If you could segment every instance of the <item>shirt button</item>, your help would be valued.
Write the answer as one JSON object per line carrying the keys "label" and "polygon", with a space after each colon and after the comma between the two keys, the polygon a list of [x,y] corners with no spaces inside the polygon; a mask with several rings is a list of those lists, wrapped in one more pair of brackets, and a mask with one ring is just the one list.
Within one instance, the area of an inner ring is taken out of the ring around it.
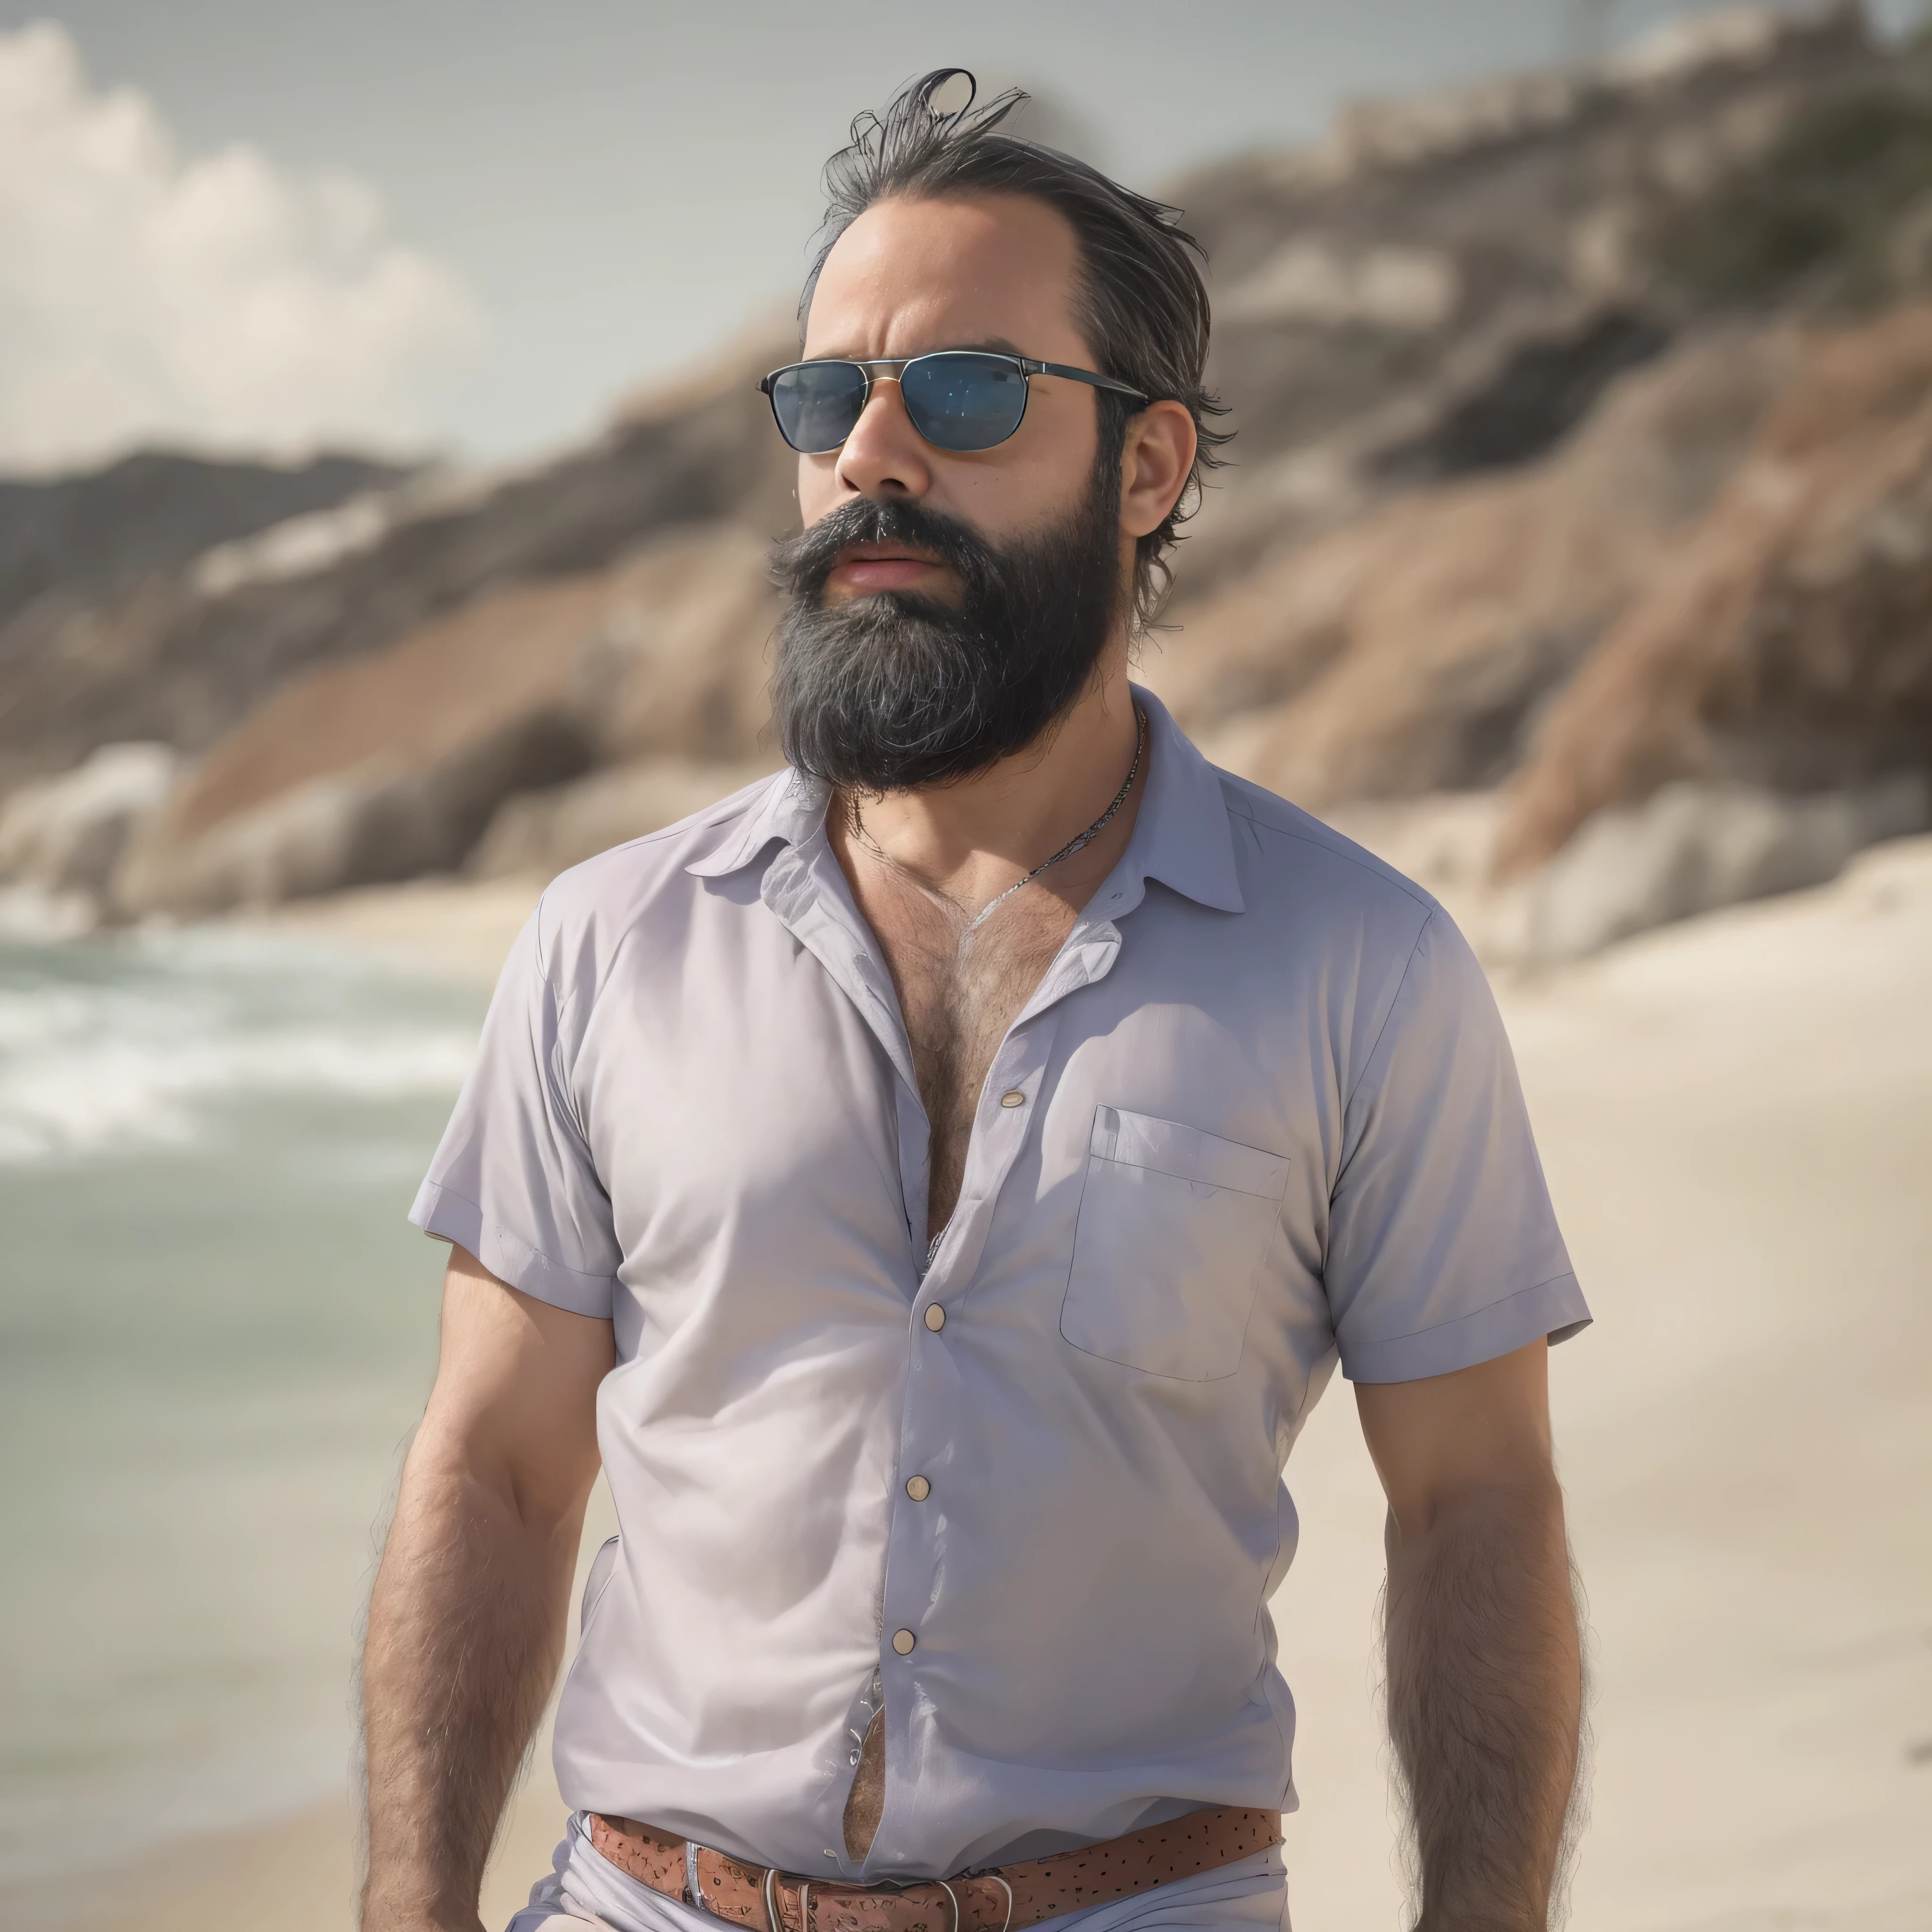
{"label": "shirt button", "polygon": [[1015,1090],[1008,1091],[1000,1095],[1000,1103],[1002,1108],[1010,1108],[1019,1107],[1024,1103],[1025,1096],[1022,1092]]}
{"label": "shirt button", "polygon": [[908,1630],[901,1629],[895,1634],[892,1640],[892,1647],[898,1655],[904,1656],[910,1653],[915,1647],[916,1640],[914,1633]]}
{"label": "shirt button", "polygon": [[916,1474],[908,1480],[904,1486],[906,1492],[911,1499],[916,1502],[923,1502],[929,1496],[931,1486],[928,1480],[922,1475]]}
{"label": "shirt button", "polygon": [[938,1304],[928,1305],[924,1314],[924,1323],[928,1330],[936,1333],[944,1328],[946,1320],[945,1310]]}

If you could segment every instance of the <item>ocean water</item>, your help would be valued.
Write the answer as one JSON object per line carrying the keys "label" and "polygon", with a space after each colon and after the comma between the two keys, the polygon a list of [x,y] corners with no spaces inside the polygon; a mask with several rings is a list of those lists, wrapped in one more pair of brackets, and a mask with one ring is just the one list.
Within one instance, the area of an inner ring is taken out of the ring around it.
{"label": "ocean water", "polygon": [[275,1816],[340,1787],[350,1757],[350,1660],[380,1521],[434,1370],[436,1303],[444,1254],[403,1219],[470,1058],[484,995],[299,944],[209,930],[56,944],[0,943],[0,1888],[28,1889],[72,1862],[74,1807],[107,1808],[123,1852],[191,1830]]}

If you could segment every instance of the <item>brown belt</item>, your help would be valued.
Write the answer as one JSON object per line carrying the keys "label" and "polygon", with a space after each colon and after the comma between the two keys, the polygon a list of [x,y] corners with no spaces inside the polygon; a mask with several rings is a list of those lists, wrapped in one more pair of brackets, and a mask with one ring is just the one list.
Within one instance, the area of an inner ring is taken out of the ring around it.
{"label": "brown belt", "polygon": [[1273,1811],[1217,1806],[1068,1852],[937,1881],[851,1886],[764,1869],[627,1819],[591,1814],[591,1843],[602,1856],[652,1889],[758,1932],[1021,1932],[1044,1921],[1162,1886],[1197,1873],[1217,1868],[1282,1842],[1280,1814]]}

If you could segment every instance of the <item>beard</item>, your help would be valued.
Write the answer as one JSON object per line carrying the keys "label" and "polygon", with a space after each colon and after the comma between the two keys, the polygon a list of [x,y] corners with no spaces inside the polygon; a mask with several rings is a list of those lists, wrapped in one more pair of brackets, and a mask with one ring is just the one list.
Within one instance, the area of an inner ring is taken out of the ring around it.
{"label": "beard", "polygon": [[[843,789],[874,794],[938,784],[970,776],[1030,746],[1065,713],[1089,682],[1113,632],[1123,593],[1119,550],[1119,462],[1105,439],[1084,499],[1060,524],[996,547],[965,524],[905,500],[854,500],[773,550],[773,575],[793,600],[779,629],[772,706],[783,750],[794,767]],[[828,604],[823,589],[842,548],[860,542],[906,545],[950,566],[964,587],[957,608],[914,592],[888,590]]]}

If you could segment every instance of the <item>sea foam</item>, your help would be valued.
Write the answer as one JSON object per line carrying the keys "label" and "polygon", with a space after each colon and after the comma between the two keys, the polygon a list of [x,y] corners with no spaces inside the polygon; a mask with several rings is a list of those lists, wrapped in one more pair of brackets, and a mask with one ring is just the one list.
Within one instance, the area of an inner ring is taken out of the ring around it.
{"label": "sea foam", "polygon": [[441,1016],[412,1018],[365,968],[281,946],[161,934],[107,947],[8,948],[0,969],[0,1166],[68,1161],[127,1150],[190,1145],[215,1126],[224,1106],[249,1096],[332,1096],[378,1101],[456,1092],[474,1054],[474,1030]]}

